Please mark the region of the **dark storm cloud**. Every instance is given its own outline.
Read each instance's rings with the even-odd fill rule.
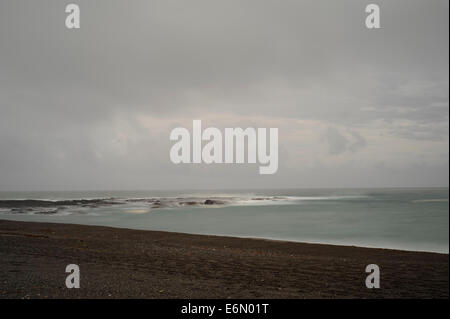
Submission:
[[[188,185],[220,187],[231,186],[234,176],[247,176],[248,186],[260,185],[252,167],[176,168],[168,161],[168,134],[172,126],[170,119],[220,118],[222,114],[231,114],[237,119],[262,118],[317,121],[322,130],[310,131],[312,149],[303,150],[300,156],[312,159],[332,153],[353,158],[363,151],[373,152],[384,143],[398,144],[408,150],[412,148],[409,143],[418,143],[414,153],[405,159],[427,152],[426,171],[431,171],[427,184],[448,184],[448,180],[435,172],[448,162],[448,148],[442,147],[448,139],[448,2],[443,0],[425,1],[378,1],[382,14],[381,30],[367,30],[364,25],[366,1],[235,0],[145,1],[72,1],[81,7],[81,29],[75,31],[64,28],[66,3],[59,1],[19,1],[8,0],[0,2],[0,158],[0,189],[25,188],[110,188],[147,188],[172,187],[184,173],[190,176]],[[279,160],[283,169],[274,179],[277,186],[306,186],[317,183],[315,175],[299,170],[302,163],[286,165]],[[285,158],[295,158],[297,124],[286,121],[285,130],[293,138],[284,140]],[[368,169],[381,161],[390,168],[405,158],[362,155]],[[413,185],[422,183],[424,173],[416,173],[414,163],[405,162],[405,183]],[[379,172],[372,175],[379,185],[394,183],[391,179],[382,180]],[[288,176],[297,174],[301,183],[292,182]],[[339,169],[340,162],[326,162],[334,169]],[[392,136],[390,141],[379,141],[377,136]],[[151,118],[143,129],[142,116]],[[322,186],[327,186],[327,179],[323,177]],[[212,173],[216,182],[208,180]],[[347,140],[340,144],[340,136]]]

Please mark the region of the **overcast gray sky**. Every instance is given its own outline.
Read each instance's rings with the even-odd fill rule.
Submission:
[[[81,30],[65,29],[65,1],[1,0],[0,5],[0,190],[150,189],[217,188],[448,186],[449,148],[448,0],[349,1],[319,0],[250,0],[70,1],[81,6]],[[179,125],[191,129],[193,119],[200,119],[205,127],[279,127],[279,170],[275,175],[258,175],[258,165],[174,165],[169,161],[170,131]],[[381,30],[365,29],[365,6],[373,1],[381,6]]]

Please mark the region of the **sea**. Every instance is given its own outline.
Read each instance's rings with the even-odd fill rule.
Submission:
[[[374,189],[310,189],[218,190],[140,191],[98,191],[0,192],[0,219],[22,221],[62,223],[109,226],[123,228],[256,238],[302,242],[436,252],[449,254],[449,188],[378,188]]]

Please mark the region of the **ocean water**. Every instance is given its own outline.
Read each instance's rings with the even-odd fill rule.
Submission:
[[[306,242],[400,249],[449,253],[449,188],[422,189],[309,189],[221,191],[117,191],[103,192],[99,191],[79,192],[0,192],[0,219],[97,225],[150,230],[260,238]]]

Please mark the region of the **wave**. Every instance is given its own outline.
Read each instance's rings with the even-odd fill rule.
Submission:
[[[34,199],[14,200],[0,200],[0,208],[8,208],[31,207],[43,207],[66,206],[76,206],[80,205],[81,206],[85,205],[88,206],[109,205],[116,204],[115,200],[111,198],[109,199],[93,199],[59,200],[38,200]]]
[[[283,197],[273,196],[256,197],[250,196],[241,197],[220,195],[218,196],[210,196],[205,197],[197,195],[197,196],[158,197],[144,198],[109,198],[87,199],[48,200],[26,199],[0,200],[0,213],[27,214],[43,214],[47,215],[58,214],[65,210],[69,209],[73,211],[75,207],[79,213],[81,208],[92,209],[113,205],[140,205],[139,209],[145,208],[154,209],[192,207],[220,207],[232,205],[268,205],[272,203],[278,202],[288,199]]]
[[[102,206],[120,204],[112,199],[87,199],[65,200],[45,200],[27,199],[19,200],[16,199],[12,200],[0,200],[0,213],[22,214],[29,215],[68,215],[67,209],[72,207],[85,208],[94,208]]]
[[[84,213],[88,210],[114,205],[119,205],[134,206],[128,211],[142,213],[143,210],[172,209],[187,207],[210,207],[208,208],[231,206],[254,206],[287,205],[296,204],[307,201],[346,200],[359,199],[368,197],[363,195],[353,196],[346,195],[340,196],[336,195],[324,196],[272,196],[249,194],[232,195],[230,194],[185,194],[179,196],[157,197],[123,198],[69,199],[53,200],[43,199],[12,199],[0,200],[0,214],[8,213],[17,214],[62,215],[76,213]]]

